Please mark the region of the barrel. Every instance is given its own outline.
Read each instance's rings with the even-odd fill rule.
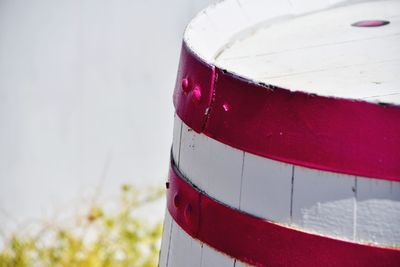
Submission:
[[[190,22],[185,31],[173,99],[175,110],[173,141],[167,189],[167,204],[159,263],[160,267],[217,266],[400,266],[400,81],[400,1],[256,0],[225,0],[210,6],[201,12]]]

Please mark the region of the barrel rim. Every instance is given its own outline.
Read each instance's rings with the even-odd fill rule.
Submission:
[[[267,88],[279,88],[287,90],[291,92],[299,92],[319,97],[348,100],[358,102],[362,102],[371,103],[376,105],[393,106],[400,107],[400,103],[396,103],[385,100],[381,100],[377,101],[373,99],[363,98],[355,98],[307,92],[306,90],[300,90],[292,88],[280,86],[279,84],[265,83],[229,69],[221,67],[215,62],[215,58],[228,43],[235,39],[244,37],[252,33],[257,28],[275,21],[293,15],[297,16],[322,11],[331,8],[335,8],[350,5],[356,3],[370,2],[369,0],[353,1],[354,0],[323,1],[319,1],[319,4],[309,5],[307,10],[302,10],[298,8],[292,8],[292,13],[280,14],[276,17],[265,19],[256,13],[254,18],[247,24],[239,25],[239,30],[227,29],[228,35],[220,38],[216,30],[217,26],[213,25],[211,17],[215,19],[217,15],[221,16],[224,13],[230,13],[226,9],[231,8],[236,2],[240,7],[256,1],[248,0],[235,1],[233,0],[222,0],[208,6],[199,12],[189,23],[184,31],[183,44],[199,61],[211,68],[217,68],[221,69],[226,73],[236,79],[245,81],[256,86]],[[200,41],[206,42],[208,47],[212,47],[207,51],[197,43]],[[226,17],[228,21],[233,24],[232,28],[239,24],[227,16]],[[204,33],[208,29],[212,29],[216,32],[208,33]],[[209,38],[204,40],[203,38],[208,35]],[[289,0],[290,6],[294,5]]]

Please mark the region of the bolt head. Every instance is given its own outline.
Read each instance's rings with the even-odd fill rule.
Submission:
[[[173,202],[175,207],[177,208],[179,207],[181,203],[181,199],[179,193],[176,193],[174,196]]]
[[[188,78],[183,78],[185,79],[182,79],[181,87],[184,92],[187,93],[189,90],[189,82]]]

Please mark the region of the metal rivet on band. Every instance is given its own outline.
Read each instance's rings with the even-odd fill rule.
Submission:
[[[175,207],[177,207],[177,209],[180,205],[181,201],[180,202],[180,197],[179,193],[176,193],[173,200]]]
[[[182,78],[182,82],[181,85],[182,89],[184,92],[188,92],[189,90],[189,82],[188,78],[184,78],[183,80]]]
[[[199,104],[201,101],[201,90],[200,86],[196,85],[193,90],[192,95],[192,100],[195,104]]]
[[[227,112],[228,110],[229,112],[230,107],[228,103],[224,103],[222,106],[223,110]]]

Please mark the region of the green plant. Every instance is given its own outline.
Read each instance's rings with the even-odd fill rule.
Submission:
[[[64,227],[59,225],[43,227],[37,235],[30,235],[14,234],[7,239],[0,253],[0,267],[50,266],[63,267],[85,266],[96,267],[118,266],[147,267],[157,266],[160,240],[162,229],[161,223],[153,224],[149,223],[137,214],[138,210],[155,201],[163,195],[163,190],[152,188],[143,190],[124,184],[121,189],[121,197],[117,209],[112,212],[105,212],[105,209],[97,205],[92,205],[84,216],[79,218],[73,227]]]

